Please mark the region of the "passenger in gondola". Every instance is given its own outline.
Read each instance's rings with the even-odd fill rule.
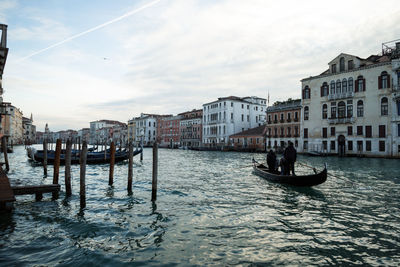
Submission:
[[[272,149],[267,153],[267,164],[270,171],[275,171],[276,169],[276,161],[277,163],[276,155]]]
[[[283,175],[288,175],[290,174],[290,170],[288,162],[284,157],[282,157],[279,162],[280,170],[280,174]]]
[[[283,154],[286,161],[287,161],[288,169],[286,173],[288,173],[285,175],[290,175],[290,170],[292,173],[292,175],[295,175],[294,167],[294,163],[296,162],[297,153],[295,148],[294,147],[292,142],[290,140],[288,143],[288,147],[285,149],[284,154]]]

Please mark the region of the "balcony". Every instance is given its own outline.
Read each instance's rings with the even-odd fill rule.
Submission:
[[[291,122],[291,119],[289,118],[288,117],[287,122]]]
[[[399,92],[400,90],[400,84],[396,84],[398,85],[393,85],[393,91],[395,92]]]
[[[328,120],[329,124],[351,124],[355,122],[355,118],[353,117],[349,117],[351,118],[329,118]]]
[[[281,118],[280,123],[284,123],[284,119],[282,119]]]
[[[354,92],[345,92],[347,93],[342,93],[330,95],[328,96],[328,100],[334,100],[341,99],[350,98],[354,97]]]
[[[294,118],[294,122],[298,122],[299,120],[299,118]]]
[[[277,123],[279,122],[276,120],[273,121],[275,125]]]
[[[268,120],[268,124],[272,124],[272,121],[270,120]]]

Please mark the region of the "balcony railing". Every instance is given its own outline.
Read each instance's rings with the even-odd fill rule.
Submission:
[[[289,118],[288,117],[287,122],[291,122],[291,119]]]
[[[328,96],[328,100],[334,100],[339,99],[352,98],[354,96],[354,92],[348,92],[344,93],[331,94]]]
[[[272,124],[272,121],[270,120],[268,120],[268,124]]]
[[[298,122],[300,120],[298,118],[294,118],[294,122]]]
[[[397,85],[393,85],[393,91],[400,91],[400,86],[398,83]]]
[[[279,122],[276,120],[273,121],[275,124]]]
[[[349,124],[349,123],[351,124],[355,122],[355,118],[353,117],[349,118],[331,118],[328,120],[329,124]]]
[[[280,123],[284,123],[284,119],[282,119],[281,118]]]

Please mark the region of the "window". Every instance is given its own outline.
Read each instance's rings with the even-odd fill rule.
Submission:
[[[323,150],[327,150],[327,141],[323,141],[322,144],[323,142]]]
[[[358,76],[357,80],[355,82],[355,92],[361,92],[366,90],[365,78],[364,80],[363,76]]]
[[[306,106],[304,108],[304,120],[308,120],[309,118],[309,108],[310,107]]]
[[[396,105],[397,103],[397,115],[399,115],[400,117],[400,100],[398,101],[397,101]]]
[[[307,150],[308,148],[308,141],[304,141],[303,146],[304,150]]]
[[[331,127],[330,130],[330,132],[331,136],[335,136],[335,127]]]
[[[348,126],[347,133],[348,136],[352,136],[353,134],[353,127],[352,126]]]
[[[364,109],[363,102],[364,101],[360,100],[357,102],[357,117],[363,117],[363,113]]]
[[[233,120],[233,113],[231,113],[231,120]]]
[[[346,148],[350,151],[354,150],[353,149],[353,141],[348,141],[348,148]]]
[[[250,118],[249,114],[248,116],[247,114],[247,122],[249,122]]]
[[[282,130],[280,132],[282,133],[280,134],[282,138],[284,135],[284,128],[282,126],[280,130]]]
[[[321,87],[321,97],[326,96],[329,94],[329,87],[327,83],[328,82],[324,82],[322,86]]]
[[[331,73],[336,73],[336,64],[332,64],[331,69]]]
[[[291,134],[291,127],[288,127],[287,130],[287,136],[289,136],[290,138]]]
[[[249,109],[249,105],[247,105],[247,109]]]
[[[287,113],[287,119],[290,123],[291,119],[291,113]]]
[[[327,119],[327,104],[323,104],[322,109],[322,119]]]
[[[347,92],[347,80],[344,78],[342,81],[342,92],[345,93]]]
[[[335,149],[335,141],[331,141],[330,145],[331,147],[331,151],[334,151]]]
[[[342,81],[338,80],[336,82],[336,93],[339,94],[341,93],[341,82]]]
[[[344,57],[341,57],[340,59],[339,66],[340,72],[345,71],[345,61]]]
[[[361,152],[362,150],[363,152],[363,141],[359,140],[361,141],[357,141],[357,151]]]
[[[379,125],[379,138],[385,138],[386,136],[386,129],[385,125]]]
[[[308,128],[304,128],[304,138],[308,138]]]
[[[244,121],[244,114],[242,114],[241,117],[241,121]]]
[[[353,60],[349,60],[348,63],[348,70],[350,70],[354,69],[354,64]]]
[[[350,77],[348,80],[348,90],[349,92],[353,92],[353,78]]]
[[[349,118],[353,117],[353,109],[352,100],[347,100],[347,117]]]
[[[323,138],[327,138],[327,128],[325,127],[323,128],[322,129],[322,136]]]
[[[310,89],[308,85],[303,89],[303,99],[310,99]]]
[[[241,105],[242,109],[244,108],[244,104]]]
[[[371,142],[372,141],[368,140],[366,142],[366,151],[371,151]]]
[[[336,102],[332,102],[331,105],[331,117],[332,119],[336,118]]]
[[[295,114],[295,118],[294,118],[296,122],[298,119],[298,112],[296,110]],[[400,112],[400,109],[399,110]],[[399,113],[399,115],[400,115],[400,114]]]
[[[233,102],[231,102],[231,107],[233,107]]]
[[[338,118],[345,118],[346,116],[346,106],[345,102],[342,101],[338,103]]]
[[[384,96],[381,100],[381,116],[385,116],[388,115],[388,99],[385,97]]]
[[[361,126],[357,126],[357,135],[363,135],[363,127]]]
[[[398,129],[398,135],[400,138],[400,124],[397,125]]]
[[[335,82],[333,81],[331,81],[330,88],[331,86],[330,91],[331,89],[330,94],[333,95],[335,94]]]
[[[282,112],[280,115],[280,122],[284,122],[284,115]]]
[[[390,88],[390,77],[386,71],[383,71],[379,77],[378,75],[378,89],[386,88]]]
[[[366,138],[372,138],[372,126],[365,126],[365,132]]]
[[[379,141],[379,151],[381,152],[385,152],[385,141]]]

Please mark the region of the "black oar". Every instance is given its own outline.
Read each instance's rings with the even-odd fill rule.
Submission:
[[[342,178],[332,174],[328,173],[327,173],[328,175],[338,179],[343,180],[343,181],[352,183],[354,186],[354,182],[350,181],[348,181]],[[315,168],[304,163],[302,163],[298,161],[297,162],[297,163],[303,166],[310,168],[314,170],[314,172],[316,171]]]

